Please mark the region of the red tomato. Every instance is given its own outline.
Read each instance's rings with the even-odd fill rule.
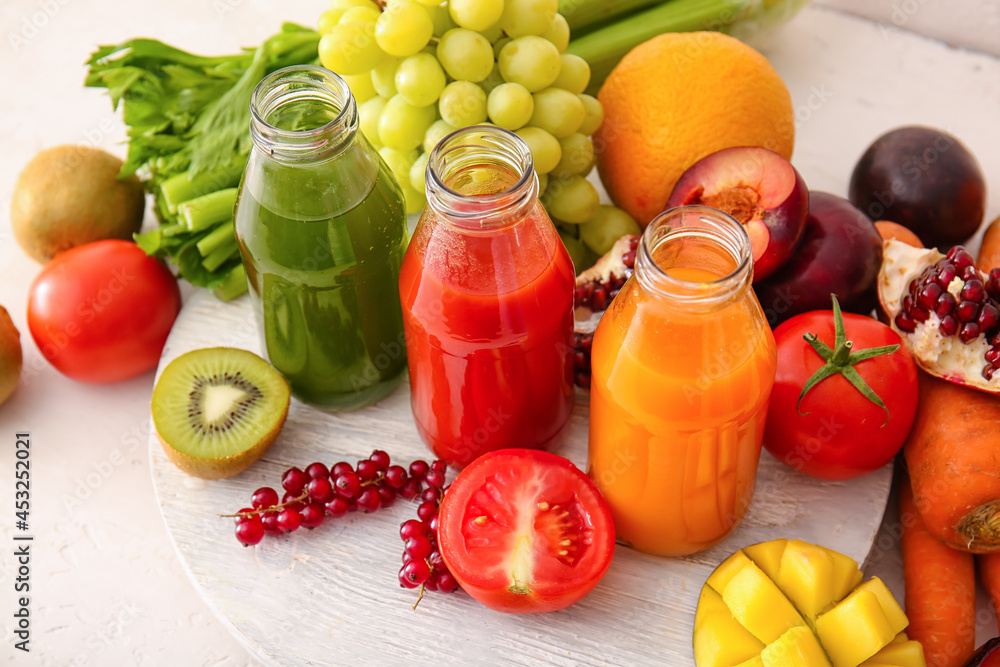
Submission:
[[[472,598],[495,610],[514,613],[529,613],[559,610],[574,603],[590,592],[605,574],[613,556],[615,534],[609,506],[592,481],[570,461],[553,453],[524,449],[504,449],[482,455],[460,472],[445,494],[439,513],[438,541],[441,554],[452,575]]]
[[[170,271],[132,242],[121,240],[104,240],[79,246],[59,254],[45,265],[30,288],[28,304],[28,325],[32,336],[43,354],[55,368],[68,377],[85,382],[112,382],[132,377],[155,368],[168,334],[181,307],[181,297],[177,282]]]
[[[846,339],[853,343],[852,356],[871,348],[900,345],[895,352],[859,361],[853,367],[867,385],[883,401],[887,411],[870,400],[840,373],[833,374],[812,387],[798,405],[800,393],[807,382],[826,362],[802,336],[813,333],[832,350],[835,346],[835,320],[833,311],[812,311],[789,319],[773,330],[778,352],[776,379],[771,395],[763,444],[771,454],[793,468],[814,477],[830,480],[850,479],[876,470],[892,460],[905,441],[914,419],[918,397],[917,371],[914,361],[896,333],[877,320],[856,314],[843,314],[843,323]]]

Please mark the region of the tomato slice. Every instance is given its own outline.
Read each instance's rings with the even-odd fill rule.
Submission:
[[[615,534],[609,506],[592,481],[570,461],[552,453],[526,449],[504,449],[482,455],[460,472],[445,494],[439,512],[438,542],[441,554],[452,575],[470,596],[494,610],[515,613],[530,613],[560,610],[578,601],[593,589],[609,568],[614,550]]]

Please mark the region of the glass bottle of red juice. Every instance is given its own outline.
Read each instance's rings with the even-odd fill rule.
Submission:
[[[413,413],[420,434],[437,457],[460,469],[485,452],[508,447],[547,449],[559,440],[568,422],[573,402],[572,359],[574,267],[553,225],[538,200],[538,181],[528,146],[515,134],[490,125],[464,128],[444,138],[430,154],[426,176],[427,203],[404,257],[400,280]]]

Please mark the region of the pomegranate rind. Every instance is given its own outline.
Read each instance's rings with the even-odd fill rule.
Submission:
[[[913,333],[903,331],[896,326],[895,319],[901,309],[911,281],[920,277],[924,270],[945,257],[935,248],[917,248],[893,239],[883,241],[883,260],[878,277],[877,286],[879,302],[888,316],[890,327],[898,334],[919,367],[931,375],[947,381],[993,394],[1000,394],[1000,373],[988,382],[982,374],[986,353],[991,347],[983,335],[966,345],[956,336],[945,336],[940,333],[940,319],[932,311],[926,322],[918,322]],[[960,290],[964,283],[959,277],[949,287],[949,291]],[[981,275],[984,282],[987,276]]]
[[[636,237],[635,235],[624,235],[617,240],[609,251],[604,254],[593,266],[579,274],[576,279],[576,285],[580,286],[590,282],[601,283],[606,282],[614,275],[621,276],[625,274],[627,268],[623,260],[624,256],[630,251],[631,244]]]

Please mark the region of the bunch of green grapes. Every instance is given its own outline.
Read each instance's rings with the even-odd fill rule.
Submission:
[[[517,133],[531,149],[545,207],[557,225],[578,266],[587,265],[624,233],[638,233],[639,225],[620,209],[600,205],[598,192],[586,178],[596,162],[591,137],[603,120],[603,110],[597,98],[583,93],[590,80],[590,66],[580,57],[565,53],[571,35],[565,18],[558,13],[558,0],[388,0],[383,9],[370,0],[332,0],[332,6],[319,17],[321,64],[345,78],[358,103],[360,128],[376,147],[403,187],[408,214],[421,211],[425,204],[425,173],[429,151],[445,136],[458,128],[487,122]]]

